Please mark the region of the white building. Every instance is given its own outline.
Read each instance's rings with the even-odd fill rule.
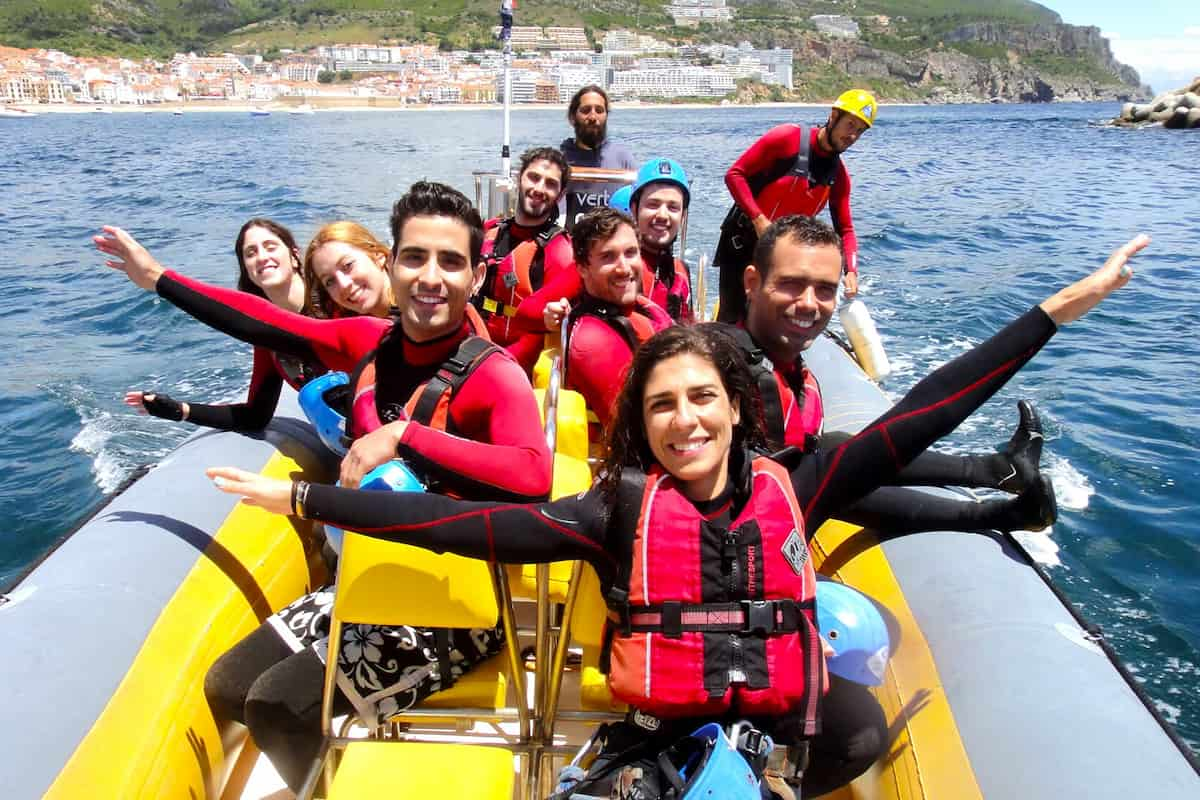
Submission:
[[[726,6],[726,0],[672,0],[671,4],[665,7],[665,11],[673,17],[677,25],[696,27],[700,22],[715,23],[728,22],[732,20],[734,13],[733,9]]]
[[[655,70],[634,69],[614,73],[609,87],[610,96],[619,99],[630,99],[644,97],[674,98],[679,97],[699,97],[722,98],[736,89],[734,77],[727,71],[717,68],[689,66]]]
[[[537,72],[526,70],[511,70],[512,103],[531,103],[536,100],[537,84],[541,77]],[[496,77],[495,83],[496,89],[496,102],[504,103],[505,80],[503,73]]]
[[[810,17],[819,33],[840,38],[855,39],[859,37],[860,31],[859,24],[849,17],[841,15],[815,15]]]
[[[763,66],[762,75],[762,81],[767,84],[781,86],[789,90],[793,89],[793,53],[792,49],[776,48],[768,50],[753,48],[749,42],[742,42],[738,49],[738,61],[744,61],[750,58]]]

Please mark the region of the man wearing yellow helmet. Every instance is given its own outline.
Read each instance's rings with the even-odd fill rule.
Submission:
[[[722,225],[721,236],[714,259],[720,271],[720,321],[737,322],[743,314],[745,302],[742,276],[758,237],[775,219],[794,214],[815,216],[829,205],[832,222],[842,241],[845,297],[852,298],[857,294],[857,244],[850,212],[850,177],[840,157],[875,122],[877,103],[872,93],[855,88],[841,94],[833,104],[827,123],[815,129],[798,124],[784,124],[771,129],[746,150],[726,173],[726,184],[735,202]]]

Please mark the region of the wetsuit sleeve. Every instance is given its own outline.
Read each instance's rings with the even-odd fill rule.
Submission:
[[[603,322],[590,317],[582,317],[570,336],[567,376],[569,388],[579,391],[584,398],[588,409],[595,413],[602,426],[608,424],[627,371],[632,359],[632,353],[624,340]]]
[[[440,553],[448,552],[492,562],[517,563],[536,563],[580,559],[594,565],[602,581],[613,576],[615,563],[605,550],[606,507],[597,489],[546,503],[520,505],[462,501],[434,494],[358,491],[313,483],[308,492],[304,507],[306,517],[381,539],[420,546]]]
[[[795,125],[785,124],[771,129],[761,137],[737,159],[727,172],[725,178],[726,185],[736,204],[752,219],[764,213],[758,205],[748,182],[749,177],[756,174],[766,172],[780,160],[794,160],[798,153],[797,129]]]
[[[189,403],[188,421],[198,425],[225,430],[246,431],[262,430],[274,416],[283,382],[270,351],[256,346],[254,350],[253,370],[246,401],[242,403],[216,405]]]
[[[550,241],[545,250],[545,279],[542,287],[521,302],[512,320],[514,328],[526,332],[546,332],[543,313],[546,304],[565,297],[573,304],[582,293],[582,283],[574,262],[570,241],[566,235],[558,235]]]
[[[841,238],[846,272],[858,273],[857,260],[858,247],[850,209],[850,194],[851,184],[849,174],[844,164],[839,161],[838,170],[830,195],[830,213],[833,226]]]
[[[1057,330],[1052,320],[1040,307],[1034,307],[988,340],[936,370],[913,387],[902,400],[858,434],[832,450],[821,450],[801,459],[791,473],[794,488],[805,514],[806,530],[812,533],[829,517],[892,479],[902,468],[934,442],[949,433],[1000,389],[1020,368],[1032,358]]]
[[[465,496],[523,502],[542,500],[549,496],[552,473],[552,457],[546,443],[535,396],[522,369],[505,354],[493,354],[481,364],[455,396],[449,409],[449,416],[457,435],[416,423],[406,425],[397,453],[419,470],[437,479],[445,490]]]
[[[322,365],[331,370],[351,371],[361,358],[376,345],[390,323],[374,317],[357,317],[328,320],[314,319],[278,308],[266,299],[240,291],[211,286],[168,270],[157,280],[156,291],[162,297],[197,319],[222,332],[251,344]]]

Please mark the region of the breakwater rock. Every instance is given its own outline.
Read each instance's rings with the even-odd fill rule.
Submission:
[[[1188,87],[1162,93],[1146,104],[1128,102],[1123,105],[1120,116],[1114,120],[1114,124],[1130,126],[1152,123],[1161,123],[1163,127],[1183,129],[1192,128],[1200,128],[1200,77],[1196,77]]]

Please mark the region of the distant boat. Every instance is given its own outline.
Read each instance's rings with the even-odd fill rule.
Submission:
[[[251,116],[268,116],[272,113],[269,110],[260,108],[253,108],[250,112]]]
[[[173,115],[180,116],[184,115],[184,111],[181,109],[174,109],[172,112]]]
[[[0,118],[32,118],[40,115],[35,112],[28,111],[17,107],[4,106],[0,108]]]
[[[309,104],[305,103],[288,110],[288,114],[293,115],[310,115],[315,113],[315,109]]]

